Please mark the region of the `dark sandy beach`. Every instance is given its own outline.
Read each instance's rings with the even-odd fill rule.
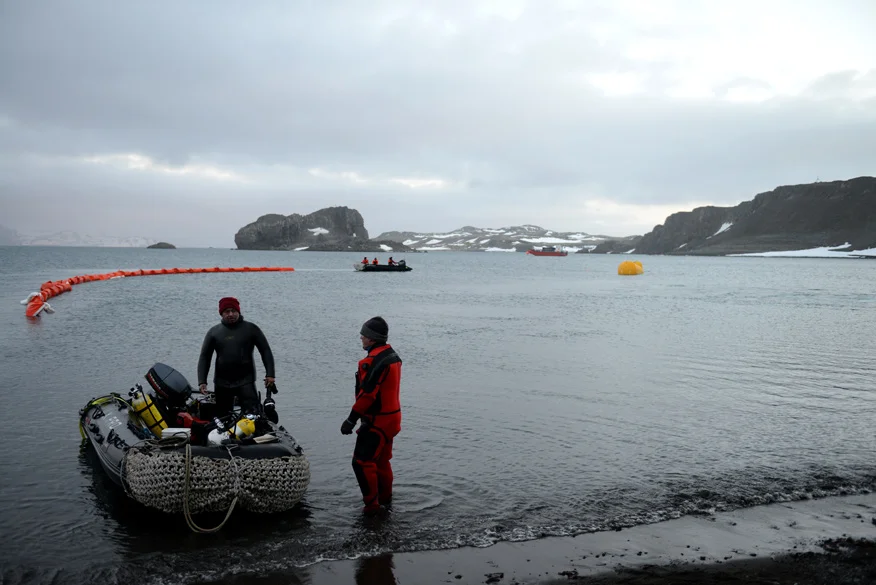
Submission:
[[[787,584],[806,585],[863,585],[876,583],[876,540],[841,538],[827,540],[820,543],[821,550],[772,556],[747,560],[716,561],[711,564],[698,565],[688,562],[674,562],[667,565],[650,565],[634,568],[619,568],[611,573],[597,576],[579,576],[576,571],[562,571],[558,579],[543,582],[542,585],[557,585],[571,583],[602,585],[702,585],[746,584],[781,585]]]
[[[767,505],[704,517],[688,517],[616,531],[514,543],[506,541],[487,548],[465,548],[437,551],[390,554],[353,560],[325,562],[292,571],[255,575],[247,572],[212,583],[226,585],[327,585],[350,584],[363,585],[416,584],[420,585],[497,583],[503,585],[558,585],[567,583],[613,585],[689,585],[698,584],[830,585],[876,584],[876,495],[871,494]]]

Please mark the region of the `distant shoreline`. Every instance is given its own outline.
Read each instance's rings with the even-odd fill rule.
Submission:
[[[630,256],[653,257],[688,257],[741,258],[745,257],[758,258],[770,257],[791,258],[805,258],[876,259],[876,249],[856,250],[846,252],[834,251],[839,247],[823,247],[804,250],[733,253],[650,254],[631,252],[590,252],[570,253],[569,256]],[[524,256],[526,252],[517,252],[489,250],[445,250],[439,249],[406,251],[406,252],[335,250],[262,250],[227,248],[229,251],[242,252],[280,252],[284,253],[307,252],[323,252],[352,254],[381,255],[393,254],[397,255],[437,253],[494,253],[503,255],[516,254]],[[147,250],[151,247],[119,246],[88,246],[12,244],[14,245],[0,245],[0,248],[68,249],[72,248],[130,250]],[[184,250],[225,250],[226,248],[209,246],[210,247],[176,247],[167,249]]]

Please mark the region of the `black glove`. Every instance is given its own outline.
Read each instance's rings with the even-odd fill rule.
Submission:
[[[352,434],[354,428],[356,423],[347,419],[342,423],[340,430],[342,434],[347,435]]]

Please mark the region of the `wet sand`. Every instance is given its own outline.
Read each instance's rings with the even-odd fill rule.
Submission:
[[[291,585],[302,583],[313,585],[466,584],[497,583],[502,585],[582,583],[608,585],[728,584],[835,585],[876,583],[876,493],[761,506],[707,517],[689,517],[617,531],[515,543],[504,542],[487,548],[464,548],[441,551],[390,554],[348,561],[331,561],[290,572],[271,574],[243,574],[218,582],[224,585]]]

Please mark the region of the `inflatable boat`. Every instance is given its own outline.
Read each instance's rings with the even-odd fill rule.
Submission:
[[[354,269],[361,272],[392,272],[396,271],[399,272],[412,271],[411,267],[407,266],[405,261],[401,260],[396,265],[380,264],[369,264],[357,263],[353,265]]]
[[[568,252],[564,250],[559,250],[553,246],[543,246],[540,250],[534,249],[535,248],[526,251],[526,254],[530,255],[539,256],[554,256],[563,257],[568,255]]]
[[[169,366],[158,362],[146,373],[147,389],[137,383],[125,396],[115,393],[92,399],[80,410],[80,432],[94,449],[105,472],[128,496],[142,504],[169,513],[184,512],[193,530],[204,532],[190,520],[190,513],[228,510],[226,520],[237,503],[245,510],[261,513],[275,513],[292,509],[304,496],[310,480],[309,462],[294,437],[279,423],[270,389],[258,412],[245,414],[236,409],[231,413],[219,413],[212,396],[195,395],[184,376]]]

